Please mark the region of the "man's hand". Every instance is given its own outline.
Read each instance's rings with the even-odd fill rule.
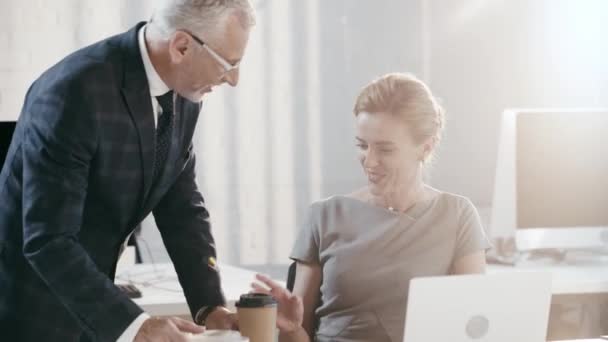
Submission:
[[[230,311],[224,307],[216,307],[207,317],[205,320],[205,325],[207,329],[238,330],[238,322],[236,313]]]
[[[134,342],[168,342],[172,341],[183,342],[188,341],[189,333],[202,333],[205,329],[192,322],[176,317],[170,317],[168,318],[149,318],[143,323],[134,340]]]

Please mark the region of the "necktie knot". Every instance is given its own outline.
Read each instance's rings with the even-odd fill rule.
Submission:
[[[156,98],[163,111],[163,114],[170,113],[174,112],[173,111],[173,91],[169,91],[161,96],[157,96]]]

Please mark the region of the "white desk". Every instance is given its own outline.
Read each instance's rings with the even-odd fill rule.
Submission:
[[[117,272],[116,283],[128,283],[129,281],[138,287],[142,293],[142,298],[133,300],[149,314],[155,316],[191,316],[172,264],[168,263],[154,265],[150,264],[142,264],[129,266]],[[546,260],[538,260],[533,262],[523,262],[515,266],[505,266],[489,265],[488,269],[489,273],[512,271],[549,271],[553,273],[553,294],[559,298],[574,294],[608,294],[608,263],[578,263],[572,262],[556,264]],[[256,272],[237,267],[226,265],[220,265],[222,285],[229,308],[234,309],[234,304],[242,293],[250,292],[250,284],[253,280]],[[568,336],[590,336],[603,332],[598,329],[585,330],[585,334]],[[593,342],[608,341],[608,340],[575,340],[563,342]],[[565,335],[554,334],[552,339]],[[550,319],[550,328],[556,324]],[[554,322],[560,322],[558,315]],[[280,283],[285,284],[281,279]]]
[[[604,339],[580,339],[576,340],[569,340],[551,341],[552,342],[604,342],[608,341],[608,340]]]
[[[488,273],[495,273],[511,271],[548,271],[552,273],[553,277],[553,283],[552,294],[557,295],[580,294],[595,294],[608,293],[608,258],[604,257],[595,257],[591,258],[579,258],[567,260],[559,263],[546,259],[542,259],[530,261],[523,261],[514,266],[488,265]]]
[[[606,324],[602,319],[608,291],[608,258],[595,256],[584,258],[568,258],[560,263],[547,259],[528,260],[520,262],[515,266],[508,266],[488,265],[488,273],[510,272],[517,271],[549,271],[553,274],[552,291],[552,301],[548,325],[548,336],[550,340],[592,336],[606,333]],[[571,340],[580,342],[593,341],[608,341],[608,340]]]
[[[160,264],[139,264],[124,268],[116,274],[116,283],[133,283],[142,293],[142,297],[133,300],[145,311],[152,316],[189,316],[190,312],[173,266],[170,262]],[[250,291],[250,285],[254,278],[256,272],[232,266],[220,264],[220,273],[222,284],[228,307],[232,308],[241,295]],[[283,286],[285,282],[279,281]]]

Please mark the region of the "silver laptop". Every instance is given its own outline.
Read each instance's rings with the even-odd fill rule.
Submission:
[[[551,272],[506,272],[497,274],[450,276],[419,278],[413,279],[410,284],[404,335],[404,342],[440,342],[444,341],[459,342],[545,342],[546,338],[551,296]]]

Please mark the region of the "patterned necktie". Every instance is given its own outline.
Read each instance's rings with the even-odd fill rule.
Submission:
[[[163,95],[155,97],[162,109],[162,113],[158,119],[156,134],[155,156],[154,163],[154,179],[157,180],[166,163],[171,143],[171,136],[173,125],[173,91],[169,91]]]

